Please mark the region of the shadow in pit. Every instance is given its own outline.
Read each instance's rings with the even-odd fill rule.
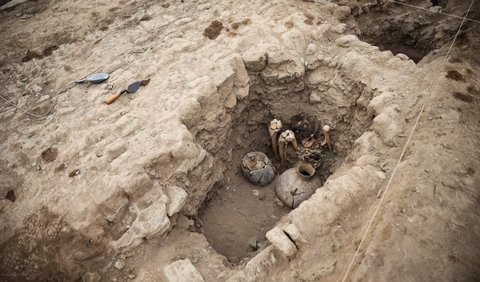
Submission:
[[[15,235],[0,245],[0,281],[81,281],[86,272],[93,269],[97,270],[107,262],[105,258],[108,253],[107,243],[101,228],[97,230],[93,227],[89,228],[90,234],[83,234],[74,230],[57,215],[52,213],[46,207],[26,218],[23,224],[24,228]]]

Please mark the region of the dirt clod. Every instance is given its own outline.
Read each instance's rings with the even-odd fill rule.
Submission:
[[[20,60],[23,62],[27,62],[35,58],[41,58],[42,56],[42,54],[37,51],[31,50],[27,50],[24,57]]]
[[[55,161],[58,156],[58,150],[54,148],[48,148],[41,153],[41,157],[45,162],[49,163]]]
[[[449,70],[447,73],[447,75],[445,77],[456,81],[465,82],[465,79],[463,75],[457,71],[455,70]]]
[[[55,168],[55,172],[59,172],[64,170],[66,167],[65,163],[62,163]]]
[[[146,14],[144,15],[140,18],[140,21],[148,21],[152,19],[152,17],[150,15]]]
[[[312,14],[305,12],[304,14],[305,18],[304,23],[309,25],[313,25],[314,22],[313,22],[315,18]]]
[[[15,193],[14,190],[9,190],[6,195],[5,197],[6,199],[12,201],[10,202],[15,202],[17,198]]]
[[[473,86],[472,85],[467,88],[467,92],[468,92],[473,95],[480,95],[480,91]]]
[[[473,176],[475,173],[475,169],[471,167],[467,168],[467,174],[471,176]]]
[[[204,31],[203,35],[208,38],[212,40],[217,38],[220,34],[223,28],[223,23],[217,20],[215,20],[210,23],[210,24]]]
[[[251,23],[251,19],[249,18],[247,18],[241,21],[238,21],[231,24],[232,29],[237,30],[239,27],[250,24]]]
[[[290,21],[286,21],[284,24],[285,27],[289,29],[293,28],[295,26],[292,20],[288,20]]]
[[[43,58],[47,56],[50,56],[53,52],[59,48],[57,45],[50,45],[52,46],[47,46],[43,51],[31,50],[27,50],[24,56],[21,60],[23,62],[27,62],[33,59],[39,59]]]
[[[68,175],[69,177],[73,177],[79,175],[81,173],[79,169],[75,169],[71,171]]]
[[[473,102],[473,97],[469,95],[467,95],[463,93],[457,92],[455,92],[451,95],[457,99],[462,101],[465,102],[469,103]]]

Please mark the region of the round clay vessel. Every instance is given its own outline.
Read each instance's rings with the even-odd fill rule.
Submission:
[[[322,184],[320,179],[315,176],[315,170],[310,164],[302,164],[296,167],[288,169],[278,177],[275,188],[277,197],[287,206],[291,208],[296,208],[304,201],[311,197],[317,188],[321,187]]]
[[[272,163],[264,153],[256,151],[246,154],[242,160],[241,166],[244,177],[249,180],[252,184],[257,185],[263,186],[269,184],[275,178],[275,174]]]

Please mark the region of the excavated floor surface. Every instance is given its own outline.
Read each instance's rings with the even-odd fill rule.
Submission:
[[[0,10],[0,74],[3,84],[0,103],[0,151],[0,281],[171,281],[166,267],[187,259],[205,281],[340,281],[477,281],[480,267],[479,152],[480,38],[479,23],[466,20],[455,37],[463,20],[438,13],[464,16],[471,1],[408,1],[422,10],[386,1],[178,1],[59,1],[55,0],[0,1],[1,5],[17,4]],[[292,211],[276,203],[272,185],[260,188],[247,184],[240,174],[239,163],[244,154],[254,149],[271,155],[267,126],[272,117],[284,120],[305,111],[332,127],[333,153],[328,153],[318,173],[324,183],[311,198]],[[150,79],[150,83],[106,106],[106,97],[141,79]],[[73,82],[93,72],[107,72],[112,76],[103,84],[77,84]],[[475,1],[467,18],[480,21],[480,1]],[[363,242],[359,244],[380,200],[381,204]],[[264,236],[271,230],[280,230],[281,239]],[[296,163],[295,154],[289,154],[289,167]],[[410,140],[402,159],[398,162],[407,140]],[[187,275],[185,267],[176,278]],[[282,244],[290,245],[289,254]]]

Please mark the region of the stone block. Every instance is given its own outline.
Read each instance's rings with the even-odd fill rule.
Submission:
[[[278,249],[286,256],[289,257],[293,256],[297,251],[297,249],[295,245],[288,237],[284,232],[284,231],[277,226],[266,233],[266,238]]]
[[[288,224],[287,226],[283,227],[283,231],[296,243],[305,243],[307,242],[300,232],[296,225],[292,224]]]
[[[183,189],[177,186],[169,186],[166,188],[166,192],[170,200],[169,201],[167,205],[167,213],[169,217],[170,217],[177,213],[182,209],[185,204],[188,197],[188,196],[187,192]]]
[[[388,108],[383,110],[380,114],[373,119],[373,123],[372,127],[375,132],[379,135],[383,142],[389,146],[394,147],[399,146],[399,137],[402,133],[402,129],[399,125],[403,118],[398,109],[398,105],[393,105]]]
[[[139,213],[132,225],[130,229],[127,230],[120,239],[112,243],[113,248],[119,250],[127,247],[131,248],[137,246],[142,242],[143,238],[150,239],[163,234],[170,228],[170,221],[167,216],[166,205],[163,201],[158,201]]]
[[[243,54],[242,53],[242,57],[245,67],[248,71],[255,72],[259,72],[263,70],[266,66],[267,62],[267,58],[266,51],[253,50],[255,51],[250,51]]]
[[[339,37],[335,42],[337,46],[345,48],[351,47],[353,43],[358,41],[358,37],[357,37],[354,35],[344,35],[346,36]]]
[[[167,279],[167,282],[203,282],[204,280],[202,276],[189,260],[188,258],[183,260],[179,260],[169,265],[164,268],[164,273]]]

